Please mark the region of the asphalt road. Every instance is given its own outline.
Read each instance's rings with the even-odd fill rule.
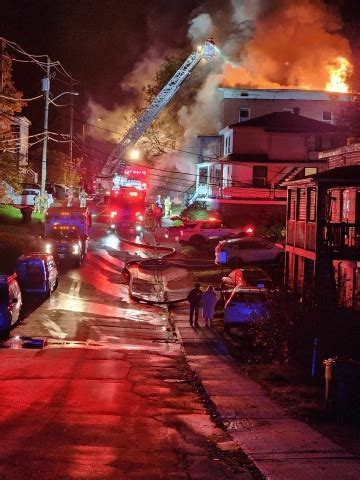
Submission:
[[[148,256],[139,248],[126,246],[115,236],[109,236],[102,228],[95,228],[91,250],[80,268],[62,270],[58,289],[41,305],[27,305],[26,319],[12,330],[12,338],[0,348],[0,369],[2,381],[0,397],[0,430],[2,434],[0,445],[0,479],[205,479],[254,479],[251,467],[239,451],[226,448],[230,438],[212,419],[211,408],[188,367],[181,347],[168,323],[168,316],[165,308],[135,303],[129,299],[127,283],[121,271],[125,260]],[[39,350],[21,348],[21,336],[47,339],[48,346]]]

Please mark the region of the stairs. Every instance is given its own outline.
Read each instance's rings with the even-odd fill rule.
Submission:
[[[289,167],[289,168],[283,177],[280,179],[279,184],[280,186],[284,186],[284,183],[291,180],[297,176],[305,167],[303,166],[297,166],[295,167]]]

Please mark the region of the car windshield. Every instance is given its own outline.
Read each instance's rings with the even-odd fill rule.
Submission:
[[[263,293],[257,292],[252,293],[242,292],[237,292],[232,296],[231,301],[234,302],[251,304],[258,303],[263,303],[265,300],[265,296]]]
[[[51,233],[51,238],[55,239],[56,240],[77,240],[78,238],[78,233],[74,230],[56,230]]]

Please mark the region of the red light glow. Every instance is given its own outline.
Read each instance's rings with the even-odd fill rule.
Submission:
[[[246,233],[249,234],[250,234],[254,233],[254,231],[253,227],[247,227],[246,229]]]

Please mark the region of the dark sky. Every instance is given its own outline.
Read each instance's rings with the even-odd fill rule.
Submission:
[[[188,44],[186,33],[191,12],[205,4],[220,7],[225,0],[140,0],[1,0],[0,33],[6,38],[18,43],[29,52],[36,54],[49,54],[53,60],[59,59],[68,71],[76,78],[80,80],[80,96],[76,101],[80,113],[90,97],[108,108],[128,100],[122,93],[119,84],[127,73],[131,71],[135,63],[140,59],[150,44],[158,50],[160,56],[169,48],[185,48]],[[360,47],[359,32],[360,0],[334,0],[328,2],[340,5],[346,23],[345,32],[350,35],[354,47]],[[37,68],[27,65],[20,69],[17,65],[15,78],[17,87],[23,90],[26,96],[39,94],[39,84],[42,74]],[[42,113],[39,105],[30,111],[35,131],[41,128]],[[65,86],[53,81],[51,90],[56,94],[64,90]]]

